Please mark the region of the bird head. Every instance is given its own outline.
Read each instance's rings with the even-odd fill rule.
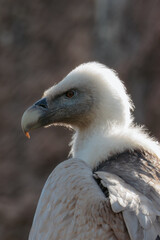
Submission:
[[[29,137],[28,131],[44,126],[47,126],[57,124],[69,126],[75,129],[85,129],[92,125],[101,126],[107,126],[111,124],[117,124],[123,126],[130,124],[132,118],[130,112],[133,106],[124,86],[114,71],[101,64],[94,62],[89,62],[79,66],[69,73],[63,80],[46,91],[41,99],[35,103],[24,112],[21,123],[24,133]]]

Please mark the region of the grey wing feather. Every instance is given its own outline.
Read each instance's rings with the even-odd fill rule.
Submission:
[[[156,202],[152,201],[144,195],[128,184],[121,178],[114,174],[106,172],[95,172],[95,177],[101,179],[101,184],[108,189],[111,206],[113,211],[117,213],[122,212],[124,220],[128,230],[130,236],[132,240],[156,240],[157,236],[160,235],[160,208],[157,208],[157,197],[160,199],[160,197],[156,196]]]

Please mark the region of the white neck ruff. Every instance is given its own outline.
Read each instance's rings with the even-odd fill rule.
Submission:
[[[159,143],[150,137],[142,128],[133,126],[133,127],[122,128],[114,127],[110,131],[102,129],[94,130],[96,129],[89,129],[86,131],[76,131],[73,137],[71,144],[71,153],[72,157],[80,159],[84,161],[92,168],[96,167],[98,165],[109,157],[117,153],[120,153],[126,150],[140,149],[156,155],[160,158],[160,148]]]

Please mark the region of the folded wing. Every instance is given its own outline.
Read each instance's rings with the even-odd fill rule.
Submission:
[[[157,207],[157,202],[160,198],[160,196],[155,195],[155,200],[151,200],[147,197],[128,184],[121,178],[114,174],[106,172],[96,172],[95,177],[101,180],[101,184],[108,189],[109,193],[109,197],[111,205],[112,210],[116,213],[122,212],[124,220],[128,230],[130,236],[132,240],[154,240],[159,239],[158,236],[160,236],[160,208]]]

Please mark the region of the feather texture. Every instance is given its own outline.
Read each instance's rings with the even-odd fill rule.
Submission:
[[[159,192],[160,183],[154,180],[157,180],[158,168],[159,167],[155,168],[159,159],[147,153],[143,153],[139,151],[132,152],[125,152],[121,154],[112,157],[97,167],[98,171],[99,172],[95,172],[95,176],[97,179],[101,179],[101,183],[104,187],[108,189],[109,193],[109,197],[111,205],[112,210],[117,213],[122,212],[124,220],[130,236],[132,240],[155,240],[160,234],[160,201],[159,203],[160,195],[160,190]]]
[[[69,240],[80,240],[84,239],[101,240],[129,240],[129,238],[121,213],[115,214],[111,209],[109,199],[105,197],[105,196],[97,184],[93,177],[92,170],[87,166],[85,162],[75,159],[70,159],[58,165],[49,177],[44,187],[38,204],[30,234],[29,240],[58,240],[62,239]]]

